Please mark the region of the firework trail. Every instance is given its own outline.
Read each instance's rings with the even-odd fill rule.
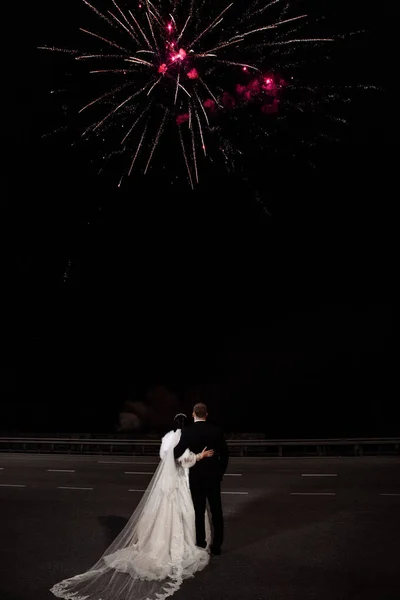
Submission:
[[[182,150],[183,164],[191,186],[199,180],[199,159],[207,160],[206,142],[209,137],[213,139],[222,132],[215,124],[216,116],[250,103],[257,106],[262,114],[273,114],[278,112],[282,94],[291,85],[279,74],[289,56],[296,57],[301,47],[328,44],[333,38],[299,36],[300,24],[306,21],[307,15],[287,15],[291,5],[287,0],[263,0],[227,2],[200,0],[143,0],[139,2],[103,0],[101,9],[85,0],[81,0],[93,16],[94,24],[89,28],[79,28],[89,47],[83,51],[71,51],[53,47],[40,47],[53,51],[70,53],[73,59],[92,65],[87,75],[101,80],[89,80],[93,94],[78,112],[92,115],[91,123],[83,128],[83,136],[109,136],[109,144],[117,146],[127,158],[124,174],[131,175],[134,166],[143,160],[142,171],[146,173],[159,146],[163,144],[165,153],[175,139]],[[225,157],[225,138],[222,134],[216,145]],[[227,81],[233,82],[231,93],[224,89]],[[296,101],[301,111],[301,101]]]

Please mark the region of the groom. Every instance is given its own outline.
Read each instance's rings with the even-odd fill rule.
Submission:
[[[192,415],[195,423],[183,429],[180,440],[174,450],[175,459],[179,458],[188,447],[194,453],[200,453],[206,447],[214,450],[214,455],[204,460],[198,461],[189,471],[189,482],[195,513],[196,535],[196,544],[201,547],[206,548],[205,517],[206,501],[208,500],[211,514],[214,533],[211,553],[217,555],[221,554],[221,547],[223,540],[224,527],[221,498],[221,482],[228,464],[229,457],[227,445],[222,432],[220,428],[207,422],[207,406],[201,402],[194,406]]]

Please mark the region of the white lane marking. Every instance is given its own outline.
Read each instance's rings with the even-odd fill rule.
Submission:
[[[152,465],[157,465],[160,463],[158,462],[153,462],[133,461],[108,461],[104,460],[104,461],[99,460],[97,464],[108,464],[112,465],[116,464],[124,464],[129,465],[127,464],[145,465],[143,466]]]
[[[124,474],[137,475],[152,475],[155,473],[153,472],[144,472],[140,471],[138,472],[134,472],[126,471],[128,472],[124,472]]]
[[[141,492],[141,493],[146,491],[147,490],[139,489],[130,489],[127,491],[132,492]]]
[[[386,496],[400,496],[400,493],[382,493],[379,495]]]
[[[336,493],[326,492],[305,492],[303,493],[290,493],[290,495],[294,495],[305,496],[309,495],[312,496],[332,496],[336,495]]]
[[[74,473],[75,471],[75,469],[47,469],[47,472],[62,472],[64,473],[69,472]]]
[[[302,474],[302,477],[336,477],[337,475],[337,473],[306,473]]]
[[[93,490],[93,488],[91,487],[83,487],[65,486],[58,486],[57,490],[58,489],[62,489],[75,490]]]
[[[242,474],[240,473],[225,473],[225,476],[242,476]]]
[[[2,467],[0,467],[0,470],[4,470],[4,468]]]
[[[22,488],[26,487],[26,485],[16,484],[0,484],[1,487],[15,487]]]

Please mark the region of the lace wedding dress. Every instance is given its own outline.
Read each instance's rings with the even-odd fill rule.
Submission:
[[[125,527],[94,566],[88,571],[57,583],[50,591],[57,597],[69,600],[163,600],[176,592],[180,587],[184,579],[192,576],[208,564],[209,556],[207,550],[195,546],[195,519],[188,479],[188,469],[196,463],[196,456],[188,450],[175,462],[173,450],[180,438],[181,430],[168,432],[161,442],[160,455],[161,461],[142,499]],[[208,544],[210,539],[210,522],[206,515],[206,527]]]

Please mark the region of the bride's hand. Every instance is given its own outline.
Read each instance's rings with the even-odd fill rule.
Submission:
[[[214,450],[211,449],[209,450],[208,451],[206,446],[200,454],[200,460],[204,458],[211,457],[214,455]]]

